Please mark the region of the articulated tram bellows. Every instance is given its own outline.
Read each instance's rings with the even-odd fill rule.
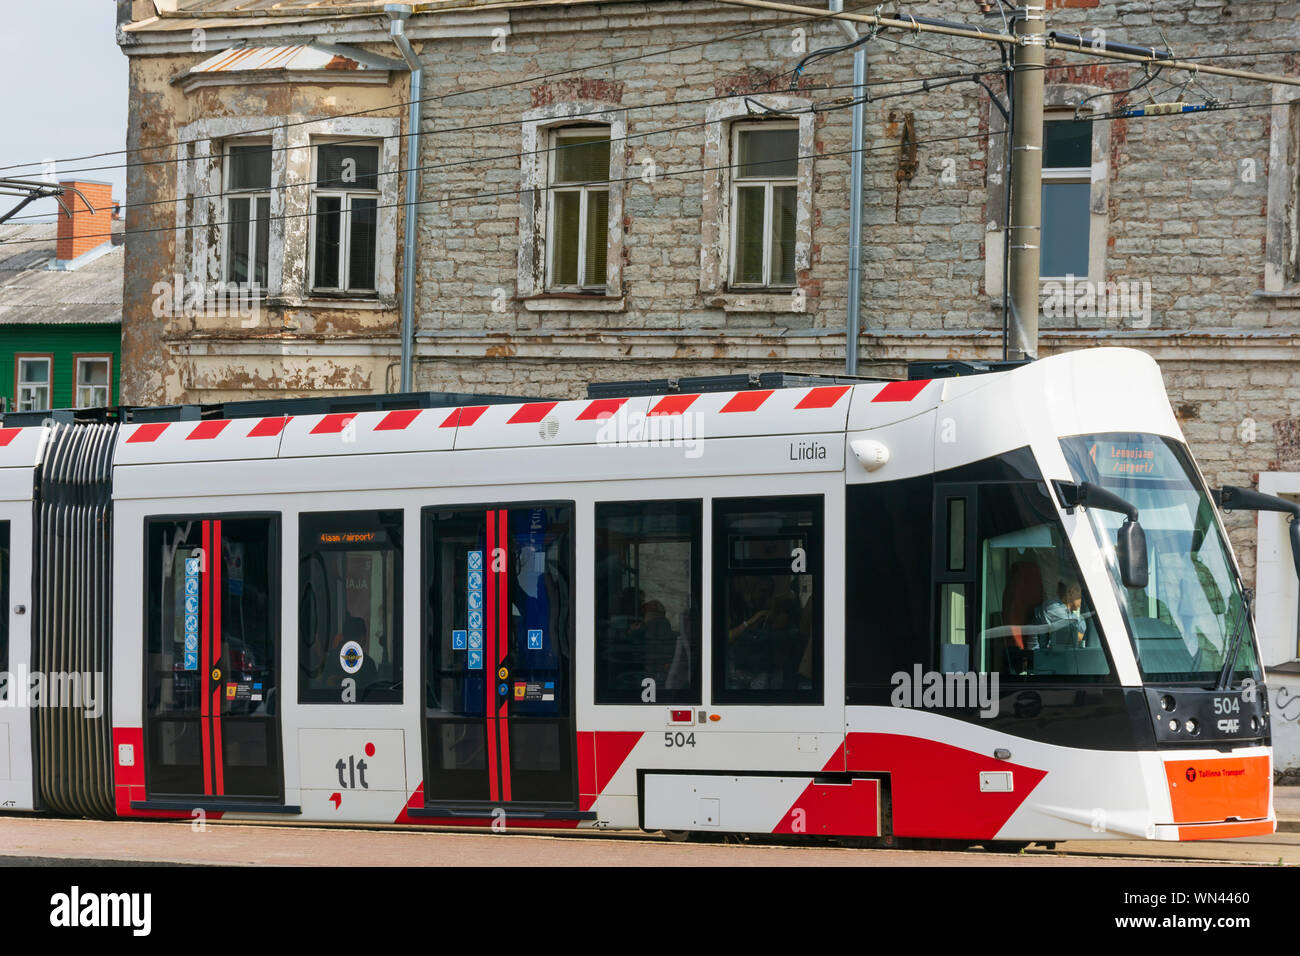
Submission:
[[[33,710],[39,803],[58,812],[106,818],[114,815],[111,720],[108,708],[112,577],[112,460],[117,431],[116,424],[54,425],[39,466],[34,506],[33,565],[34,571],[33,672],[45,675],[47,704]],[[100,696],[93,709],[84,706],[93,692]]]

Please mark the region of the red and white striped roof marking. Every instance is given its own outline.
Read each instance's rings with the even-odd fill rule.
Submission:
[[[823,409],[833,407],[853,386],[847,385],[839,386],[820,386],[811,388],[805,396],[795,406],[796,410],[811,409]]]
[[[887,383],[870,401],[874,402],[908,402],[917,397],[932,380],[912,380]]]
[[[440,427],[447,428],[470,427],[487,411],[488,406],[482,406],[469,406],[453,409]]]
[[[167,423],[147,423],[136,426],[133,432],[127,440],[128,443],[147,442],[154,442],[167,430]]]
[[[610,399],[599,399],[591,401],[583,411],[576,416],[576,421],[603,420],[613,416],[627,403],[628,398],[614,398]]]
[[[8,447],[14,439],[21,433],[21,428],[0,428],[0,447]]]
[[[404,430],[421,414],[419,409],[393,410],[374,426],[374,431]]]
[[[356,417],[357,413],[338,413],[325,415],[311,430],[310,434],[338,434],[343,432],[352,420]]]
[[[273,417],[263,418],[255,424],[246,437],[254,438],[259,437],[278,437],[291,420],[291,416]]]
[[[758,390],[754,391],[738,392],[720,409],[720,413],[735,413],[756,411],[773,394],[773,390]]]
[[[186,440],[200,440],[213,439],[220,435],[231,422],[231,420],[210,420],[201,422],[187,435]]]
[[[506,424],[535,424],[540,422],[558,405],[557,401],[524,404],[518,408]]]
[[[647,411],[647,417],[666,415],[676,415],[683,414],[699,398],[699,394],[689,394],[685,395],[673,395],[662,398]]]

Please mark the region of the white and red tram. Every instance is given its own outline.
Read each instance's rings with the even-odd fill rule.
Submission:
[[[139,409],[129,424],[54,424],[0,429],[0,516],[7,609],[0,667],[8,675],[0,723],[0,806],[92,815],[279,819],[1025,841],[1101,838],[1203,839],[1273,832],[1268,706],[1252,624],[1226,534],[1171,411],[1156,364],[1136,351],[1096,348],[985,375],[649,395],[310,414],[256,414],[257,402],[214,418]]]

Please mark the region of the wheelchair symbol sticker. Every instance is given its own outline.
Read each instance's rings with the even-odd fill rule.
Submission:
[[[483,568],[483,553],[478,551],[468,552],[468,569],[471,571],[481,571]]]
[[[464,630],[452,630],[452,646],[453,650],[464,650],[467,646],[467,632]]]

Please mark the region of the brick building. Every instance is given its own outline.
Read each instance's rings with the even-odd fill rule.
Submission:
[[[416,228],[414,387],[576,396],[587,381],[762,369],[841,370],[844,366],[849,234],[851,53],[811,63],[792,86],[790,73],[806,51],[844,42],[835,24],[705,0],[462,2],[420,3],[404,27],[424,68]],[[161,163],[130,170],[122,391],[128,402],[216,401],[225,397],[395,390],[399,355],[409,75],[379,2],[340,0],[323,12],[296,0],[119,0],[119,41],[131,64],[130,147]],[[1165,75],[1130,95],[1143,69],[1049,49],[1041,351],[1127,344],[1157,358],[1193,449],[1211,484],[1242,483],[1300,496],[1300,246],[1297,223],[1300,141],[1295,89],[1215,78]],[[1005,136],[989,94],[1003,90],[996,46],[889,30],[868,44],[873,100],[866,111],[860,372],[898,375],[911,359],[1001,357]],[[1294,73],[1300,37],[1300,4],[1217,0],[1048,0],[1049,30],[1174,49],[1180,57],[1222,55],[1258,71]],[[1296,658],[1297,589],[1277,527],[1267,523],[1258,557],[1252,516],[1230,517],[1239,560],[1268,596],[1258,610],[1271,663]],[[155,314],[156,282],[255,278],[264,286],[256,316]],[[1246,107],[1176,118],[1105,120],[1106,113],[1150,96]],[[934,0],[912,12],[1002,28],[966,0]],[[987,87],[960,81],[922,92],[916,80],[982,70]]]

